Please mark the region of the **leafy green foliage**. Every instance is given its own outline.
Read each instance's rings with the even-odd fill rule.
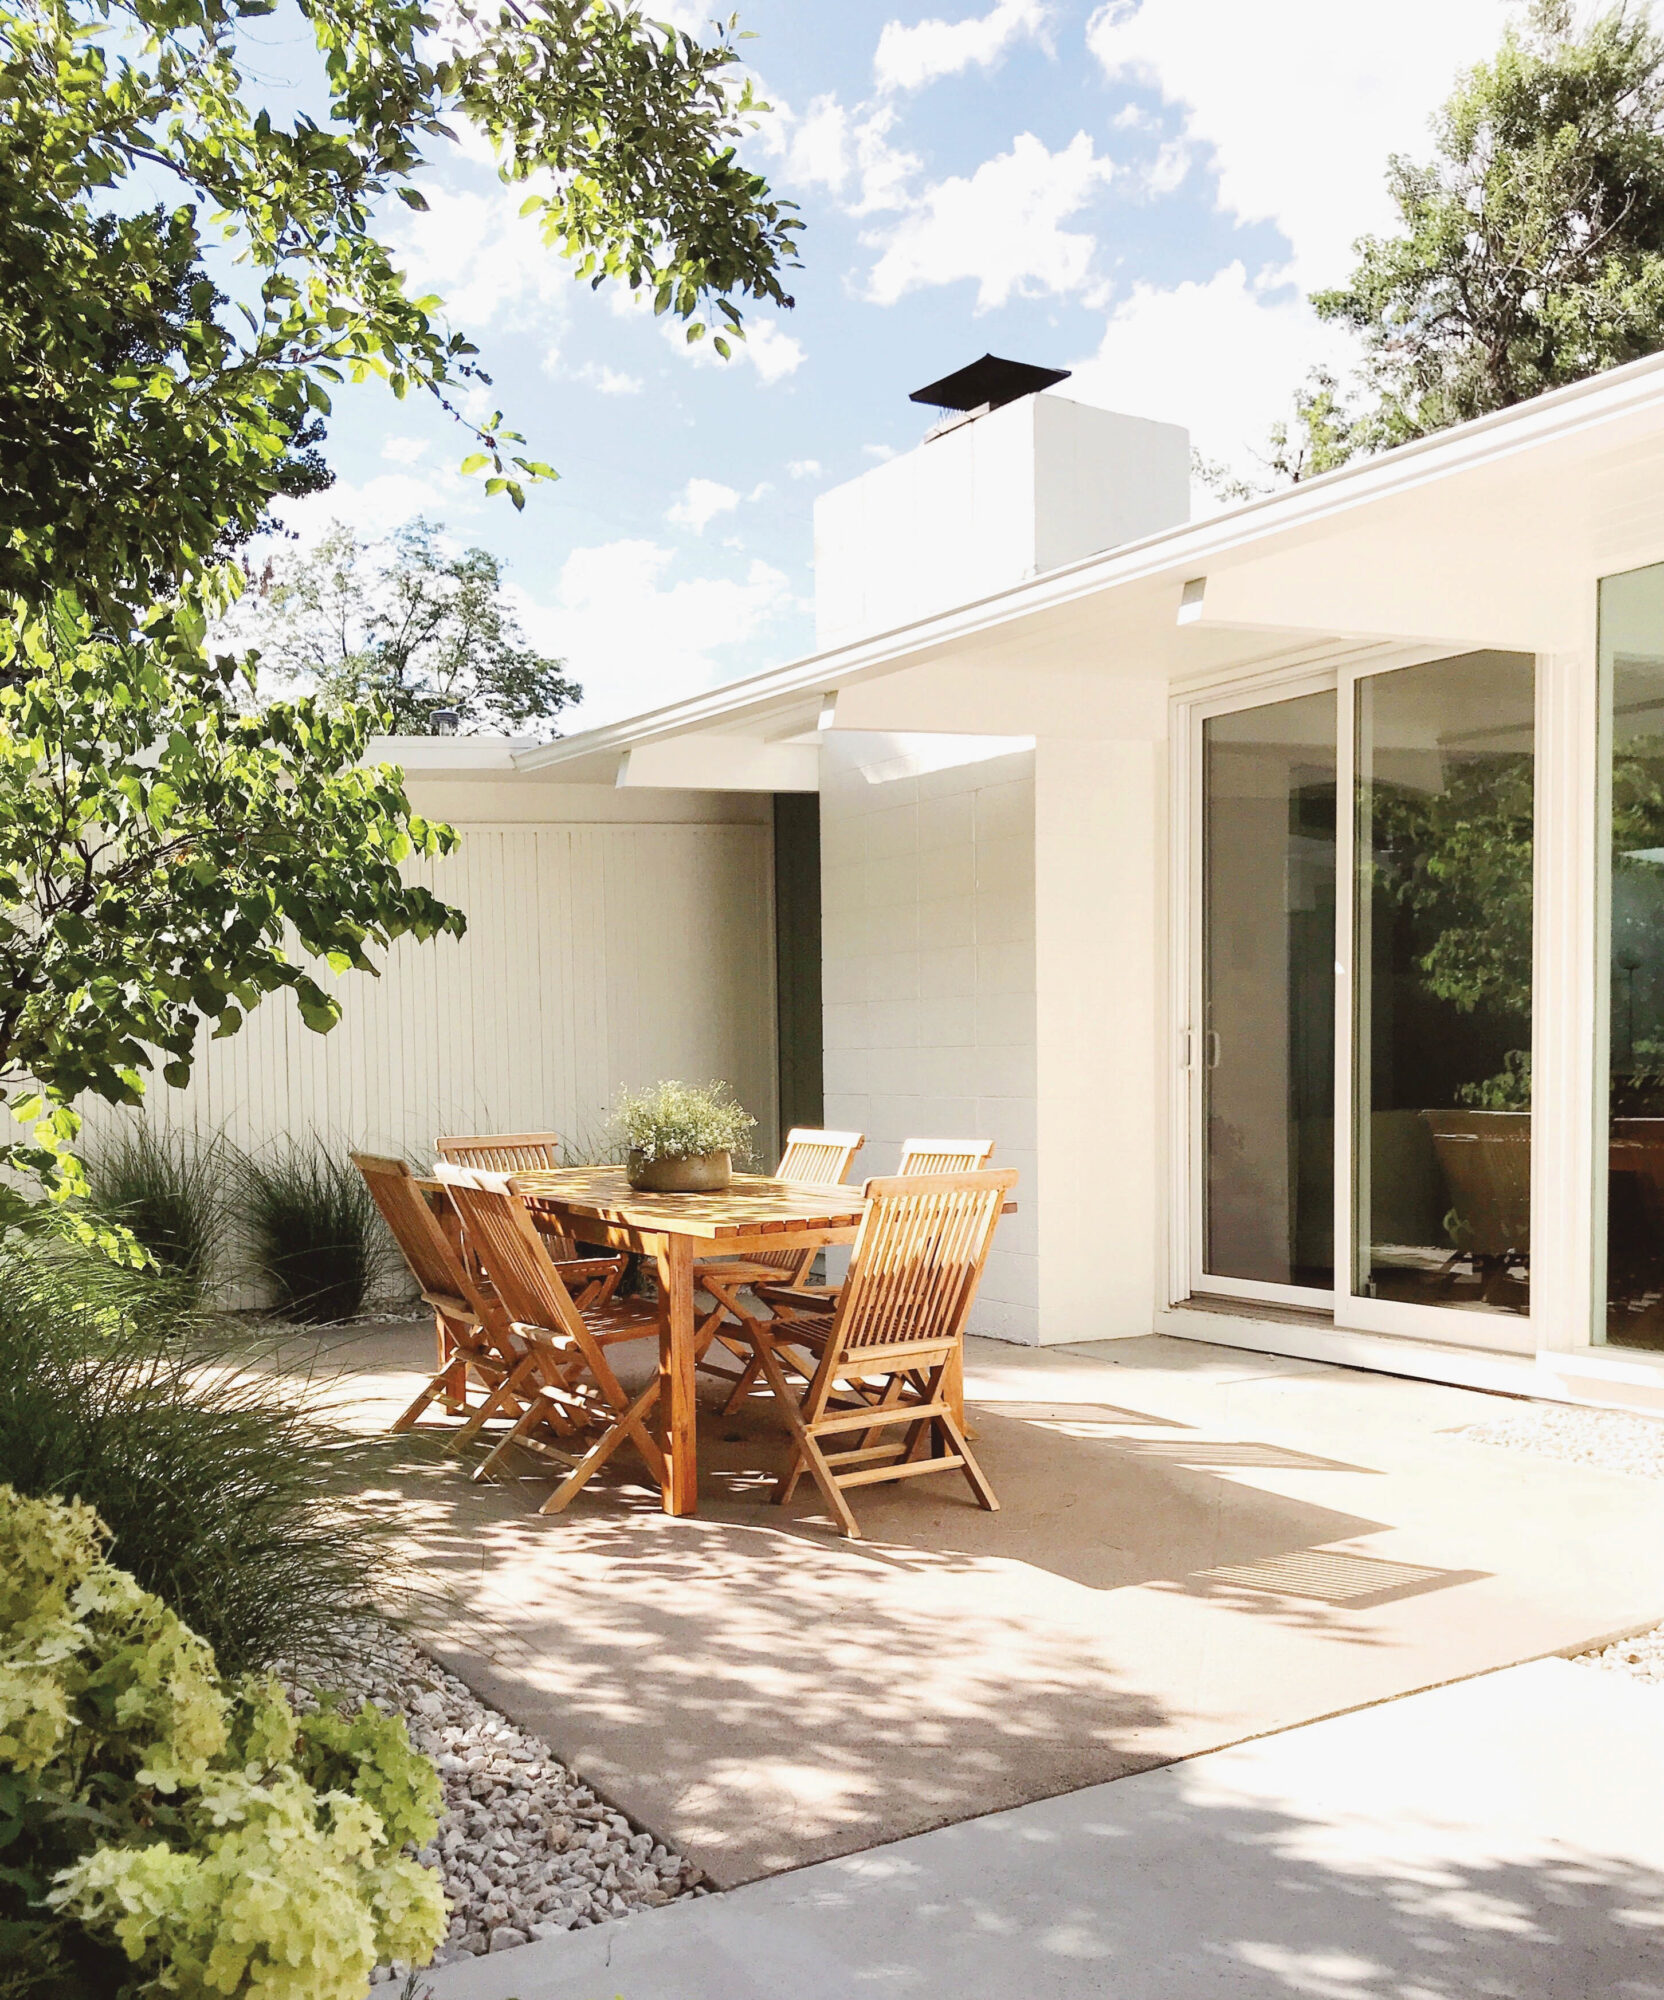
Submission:
[[[113,1102],[137,1103],[159,1052],[167,1082],[188,1082],[203,1021],[229,1036],[266,994],[288,990],[308,1025],[322,1032],[339,1018],[340,1004],[291,953],[293,945],[337,970],[375,970],[370,951],[400,936],[460,935],[464,918],[399,871],[407,857],[448,852],[456,836],[412,813],[396,769],[359,764],[375,716],[361,709],[331,714],[309,699],[238,715],[231,699],[239,669],[201,651],[201,620],[183,609],[156,613],[133,640],[103,639],[69,597],[60,595],[44,619],[0,620],[0,1063],[35,1080],[39,1093],[9,1096],[16,1115],[47,1114],[31,1149],[10,1149],[12,1161],[53,1177],[75,1122],[61,1109],[86,1090]]]
[[[307,107],[285,115],[257,101],[267,0],[0,0],[0,1077],[0,1101],[33,1130],[31,1143],[0,1147],[0,1164],[35,1174],[60,1194],[82,1193],[71,1104],[83,1092],[133,1104],[156,1062],[170,1084],[187,1082],[202,1027],[229,1035],[261,999],[285,988],[320,1032],[340,1011],[302,960],[367,971],[395,937],[461,933],[463,918],[401,875],[406,859],[445,852],[453,837],[412,813],[397,771],[356,768],[382,712],[300,700],[245,713],[252,672],[205,650],[206,625],[241,588],[230,558],[263,523],[272,499],[326,482],[317,446],[335,384],[377,378],[457,412],[457,389],[483,379],[472,342],[444,322],[439,299],[411,297],[375,222],[394,199],[418,208],[425,157],[466,121],[497,143],[504,178],[525,185],[550,243],[589,279],[619,278],[703,335],[707,320],[738,338],[746,300],[789,304],[779,274],[794,257],[799,222],[735,156],[756,102],[736,80],[733,22],[703,41],[593,0],[523,0],[438,14],[411,0],[299,0],[322,70]],[[495,417],[477,426],[467,466],[515,504],[552,468],[516,450],[525,440]],[[7,1188],[0,1223],[22,1220],[20,1197]]]
[[[1360,241],[1360,262],[1348,284],[1313,297],[1319,315],[1353,328],[1365,341],[1367,406],[1337,443],[1342,454],[1385,448],[1513,404],[1657,350],[1664,342],[1664,45],[1645,9],[1621,0],[1578,31],[1570,0],[1537,0],[1524,32],[1510,28],[1496,57],[1466,74],[1435,120],[1436,159],[1423,165],[1395,155],[1387,179],[1403,227],[1397,235]]]
[[[437,1878],[403,1851],[433,1838],[441,1800],[437,1772],[410,1748],[403,1721],[368,1709],[350,1720],[329,1709],[298,1721],[274,1683],[222,1681],[212,1648],[163,1601],[105,1558],[106,1531],[93,1508],[74,1502],[26,1499],[6,1485],[0,1495],[0,1995],[59,2000],[118,2000],[148,1992],[264,1996],[264,2000],[359,2000],[378,1961],[428,1961],[444,1934],[446,1911]]]
[[[729,1084],[718,1082],[698,1087],[667,1079],[646,1090],[622,1093],[614,1108],[614,1122],[621,1144],[647,1162],[698,1157],[709,1153],[727,1151],[742,1159],[749,1158],[756,1120],[735,1101]]]
[[[273,1367],[262,1350],[241,1348],[197,1311],[189,1289],[164,1274],[126,1269],[96,1253],[11,1244],[0,1246],[0,1465],[16,1488],[32,1496],[79,1497],[97,1508],[115,1537],[115,1555],[145,1586],[163,1596],[211,1644],[227,1670],[253,1670],[294,1651],[325,1652],[394,1574],[386,1533],[351,1498],[386,1460],[386,1441],[345,1435],[324,1418],[313,1395]]]
[[[315,1139],[292,1141],[264,1155],[239,1162],[240,1205],[255,1269],[270,1284],[278,1311],[291,1320],[313,1324],[334,1323],[356,1315],[390,1250],[385,1229],[367,1186],[349,1159]]]
[[[1378,909],[1396,907],[1412,932],[1414,965],[1426,991],[1465,1015],[1485,1011],[1521,1044],[1505,1053],[1502,1072],[1460,1091],[1461,1101],[1485,1109],[1524,1109],[1530,1104],[1530,1045],[1533,963],[1535,786],[1533,758],[1522,752],[1448,758],[1443,787],[1430,792],[1411,786],[1376,784],[1370,794],[1372,869]]]
[[[133,1123],[102,1147],[88,1169],[96,1208],[129,1233],[154,1262],[198,1293],[210,1274],[223,1235],[226,1218],[224,1148],[189,1133],[161,1133],[149,1124]]]
[[[390,714],[393,729],[402,734],[431,734],[437,709],[454,711],[461,729],[516,733],[549,721],[582,694],[557,659],[540,655],[527,644],[505,594],[499,560],[482,547],[448,553],[434,524],[418,520],[381,543],[367,543],[340,522],[313,549],[273,560],[241,607],[248,612],[240,629],[259,650],[262,664],[284,681],[310,680],[326,709],[367,702]]]
[[[794,254],[798,220],[734,154],[756,102],[735,80],[734,23],[706,43],[593,0],[537,0],[437,14],[410,0],[304,0],[300,10],[323,59],[322,99],[287,119],[248,97],[248,29],[272,11],[267,0],[5,0],[0,26],[0,520],[21,537],[0,536],[0,584],[38,603],[67,585],[113,626],[195,577],[258,524],[270,500],[311,476],[306,452],[336,382],[381,377],[398,396],[422,390],[456,414],[455,391],[478,373],[473,343],[444,324],[437,298],[411,298],[373,219],[388,200],[426,206],[418,185],[427,152],[469,121],[496,143],[505,180],[524,183],[553,250],[577,259],[578,276],[644,288],[697,337],[714,318],[724,342],[741,334],[744,299],[789,303],[778,273]],[[469,465],[519,506],[525,483],[551,474],[497,418],[481,426]],[[201,231],[208,221],[237,270],[237,301],[229,306],[203,267]],[[158,177],[179,191],[175,209],[150,205]]]

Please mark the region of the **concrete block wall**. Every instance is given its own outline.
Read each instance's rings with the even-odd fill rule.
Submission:
[[[826,1123],[868,1135],[854,1175],[890,1172],[907,1137],[992,1137],[996,1163],[1020,1170],[1019,1212],[1002,1222],[972,1320],[972,1331],[1027,1344],[1038,1341],[1035,993],[1034,757],[1027,751],[947,770],[871,783],[863,769],[888,764],[892,738],[834,730],[823,747],[821,784]]]

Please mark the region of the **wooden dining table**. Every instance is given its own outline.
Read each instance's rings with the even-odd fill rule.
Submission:
[[[713,1194],[661,1194],[632,1190],[622,1167],[530,1170],[513,1176],[512,1190],[563,1234],[579,1241],[652,1257],[656,1266],[659,1303],[659,1435],[664,1456],[663,1505],[667,1514],[683,1516],[697,1512],[697,1451],[695,1390],[696,1268],[699,1258],[738,1257],[761,1251],[800,1250],[854,1241],[866,1207],[859,1189],[846,1185],[822,1186],[737,1174],[727,1189]]]

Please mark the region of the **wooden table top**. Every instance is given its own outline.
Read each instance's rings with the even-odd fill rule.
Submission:
[[[847,1185],[819,1186],[738,1173],[720,1194],[667,1194],[633,1190],[620,1167],[588,1167],[552,1170],[530,1170],[513,1176],[513,1189],[535,1205],[559,1209],[563,1214],[663,1235],[687,1235],[710,1241],[729,1237],[835,1229],[858,1230],[866,1208],[859,1189]]]

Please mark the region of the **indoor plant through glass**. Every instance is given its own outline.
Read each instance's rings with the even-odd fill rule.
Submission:
[[[660,1192],[712,1192],[730,1185],[734,1157],[748,1158],[756,1120],[739,1105],[727,1084],[719,1082],[701,1087],[667,1079],[644,1091],[622,1093],[614,1111],[614,1124],[627,1151],[627,1174],[632,1188]]]

